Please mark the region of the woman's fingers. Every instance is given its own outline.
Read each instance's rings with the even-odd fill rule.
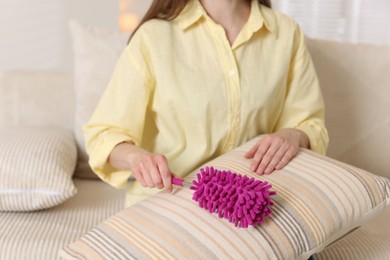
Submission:
[[[132,169],[133,174],[136,179],[140,182],[142,186],[152,188],[157,188],[161,189],[165,187],[169,192],[172,190],[171,177],[171,173],[169,169],[167,159],[162,155],[148,155],[141,160],[137,166]]]
[[[156,159],[158,159],[158,164],[157,164],[160,174],[163,183],[163,187],[165,187],[168,192],[171,192],[172,190],[172,182],[171,180],[172,176],[170,171],[168,167],[168,163],[166,158],[163,155]]]
[[[245,155],[246,158],[252,158],[250,169],[260,175],[264,174],[268,174],[272,173],[275,169],[279,170],[286,166],[288,163],[299,151],[300,144],[299,135],[293,135],[298,130],[292,129],[284,129],[276,133],[268,136],[256,143]]]
[[[139,167],[136,167],[132,169],[133,176],[140,182],[143,187],[147,187],[147,185],[143,177],[141,170],[140,171]]]
[[[146,187],[152,188],[155,187],[154,182],[152,179],[152,177],[150,171],[151,166],[149,165],[150,163],[148,159],[147,159],[141,163],[140,166],[141,172],[146,184]]]
[[[244,156],[244,157],[250,159],[248,158],[253,158],[256,152],[257,151],[260,144],[260,142],[257,142]]]
[[[283,159],[285,156],[289,148],[289,145],[285,143],[281,144],[283,145],[280,145],[277,151],[273,156],[271,160],[265,167],[264,174],[269,174],[273,172]]]
[[[265,140],[264,142],[260,141],[253,147],[255,148],[256,146],[255,154],[254,152],[253,159],[251,165],[251,170],[255,173],[258,169],[260,163],[264,155],[267,151],[271,144],[272,143],[268,142]]]
[[[265,173],[269,173],[270,170],[269,165],[274,158],[275,155],[281,146],[277,140],[271,140],[270,144],[267,145],[268,148],[265,153],[263,148],[262,150],[260,145],[258,152],[260,153],[256,153],[255,157],[257,157],[257,154],[261,155],[261,160],[259,157],[260,162],[256,171],[256,173],[260,174],[261,175]]]
[[[297,154],[298,150],[293,147],[289,147],[291,148],[287,150],[283,157],[276,166],[275,169],[278,170],[279,170],[285,167],[292,158]]]

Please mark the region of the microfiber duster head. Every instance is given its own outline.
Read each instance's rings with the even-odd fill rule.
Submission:
[[[277,194],[269,189],[273,186],[265,182],[237,174],[230,171],[223,171],[208,167],[200,169],[200,173],[197,174],[197,180],[192,181],[193,185],[189,188],[194,190],[193,199],[198,202],[200,207],[207,209],[211,213],[217,212],[219,217],[227,219],[236,226],[246,228],[250,225],[264,224],[264,217],[269,217],[273,211],[269,208],[274,204],[270,196]]]

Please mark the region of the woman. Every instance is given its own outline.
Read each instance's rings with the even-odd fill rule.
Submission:
[[[127,206],[163,188],[172,191],[171,178],[172,174],[183,177],[202,164],[258,135],[269,134],[255,145],[244,157],[251,159],[251,170],[259,174],[269,174],[284,167],[298,152],[301,146],[324,154],[329,139],[323,122],[324,112],[323,101],[313,65],[304,44],[304,36],[296,23],[289,18],[271,9],[268,0],[155,0],[118,61],[112,79],[90,121],[85,127],[86,144],[92,169],[105,181],[116,187],[124,187],[131,175],[137,180],[128,187]]]

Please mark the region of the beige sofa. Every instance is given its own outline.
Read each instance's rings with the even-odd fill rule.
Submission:
[[[380,46],[345,44],[316,40],[308,40],[307,44],[312,55],[322,86],[327,108],[326,120],[331,141],[328,153],[329,156],[386,177],[390,177],[389,155],[390,119],[390,47]],[[60,205],[45,210],[30,212],[0,212],[0,259],[57,259],[59,250],[65,245],[75,240],[99,223],[122,209],[124,201],[124,190],[117,190],[96,179],[83,179],[75,177],[73,181],[78,190],[77,194]],[[51,71],[9,71],[0,75],[0,128],[7,128],[13,126],[55,126],[73,131],[75,112],[75,103],[72,73]],[[315,259],[390,259],[390,208],[388,207],[380,216],[331,245],[323,252],[314,256]]]

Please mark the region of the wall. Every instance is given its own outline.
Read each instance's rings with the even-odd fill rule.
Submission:
[[[75,19],[88,24],[104,27],[108,29],[117,30],[117,24],[119,0],[0,0],[0,71],[15,69],[47,69],[72,70],[72,47],[67,23],[71,19]],[[312,37],[346,41],[386,44],[390,44],[390,0],[350,0],[346,1],[334,0],[313,1],[309,0],[273,0],[274,7],[290,15],[298,21],[307,35]],[[131,2],[131,7],[138,16],[142,16],[149,6],[152,0],[126,0]]]
[[[104,27],[108,29],[117,30],[118,4],[119,1],[107,0],[101,0],[97,1],[89,0],[0,0],[0,72],[12,69],[44,69],[71,70],[73,62],[72,57],[72,49],[68,26],[69,19],[75,19],[88,24]],[[150,4],[151,0],[134,0],[133,8],[135,13],[142,16]]]

